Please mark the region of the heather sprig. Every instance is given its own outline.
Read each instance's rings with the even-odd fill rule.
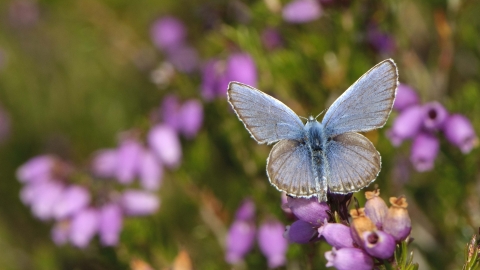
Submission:
[[[316,199],[290,198],[287,204],[298,220],[286,228],[284,237],[291,242],[302,244],[325,241],[332,246],[332,250],[325,253],[328,268],[332,266],[338,269],[371,269],[375,266],[390,269],[416,269],[417,265],[412,263],[412,255],[407,256],[407,245],[410,240],[411,222],[407,209],[408,205],[404,197],[390,197],[391,206],[389,208],[380,196],[380,190],[365,192],[367,199],[364,209],[357,205],[351,210],[349,216],[339,214],[336,210],[331,211],[334,204],[336,209],[348,209],[349,200],[343,200],[345,204],[340,207],[338,202],[342,200],[333,200],[326,203],[319,203]]]

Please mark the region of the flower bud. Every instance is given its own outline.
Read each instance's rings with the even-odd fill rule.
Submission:
[[[382,231],[375,230],[369,232],[367,231],[363,233],[364,244],[364,248],[367,253],[374,257],[381,259],[387,259],[393,256],[396,246],[395,239],[389,234]]]
[[[413,138],[420,130],[422,124],[424,112],[421,106],[415,105],[404,109],[397,117],[394,121],[392,128],[388,132],[387,130],[387,135],[394,146],[398,146],[406,139]]]
[[[413,105],[417,105],[419,103],[419,99],[418,95],[415,91],[414,89],[407,85],[402,83],[398,84],[397,93],[394,103],[393,108],[398,111],[401,111]]]
[[[172,16],[165,16],[155,21],[152,26],[150,31],[151,37],[153,41],[157,48],[161,49],[166,50],[177,47],[185,41],[186,36],[186,32],[184,24],[178,19]]]
[[[321,16],[323,12],[321,6],[317,1],[305,0],[296,0],[289,3],[283,8],[282,12],[282,16],[284,20],[291,23],[295,23],[299,24],[302,23],[306,23],[317,19]]]
[[[255,227],[253,223],[241,220],[236,220],[231,226],[228,232],[226,240],[226,255],[225,259],[228,263],[233,264],[237,263],[242,260],[245,255],[252,249],[254,243],[255,237]]]
[[[318,229],[319,236],[323,236],[328,244],[329,244],[335,248],[339,249],[344,248],[352,248],[354,247],[353,243],[354,241],[352,237],[351,231],[349,227],[343,224],[337,223],[329,223],[325,222],[323,226]]]
[[[464,154],[468,153],[475,147],[479,144],[478,138],[475,132],[469,119],[462,115],[458,114],[454,114],[449,117],[445,122],[443,127],[443,131],[448,141],[458,147]]]
[[[339,250],[334,249],[333,247],[332,251],[326,252],[325,257],[328,261],[326,265],[328,267],[334,267],[338,270],[349,270],[353,269],[358,270],[369,270],[373,269],[374,263],[373,258],[369,256],[366,252],[360,249],[356,248],[343,248]]]
[[[412,144],[410,159],[415,169],[420,172],[427,171],[431,170],[434,166],[434,162],[439,151],[440,144],[438,138],[430,134],[426,133],[421,133],[417,135]]]
[[[237,81],[249,85],[256,87],[257,83],[257,74],[256,65],[254,59],[247,53],[234,53],[229,56],[227,60],[227,64],[226,75],[230,81]]]
[[[409,235],[411,231],[411,221],[407,209],[407,205],[406,198],[402,197],[397,198],[392,196],[389,201],[392,205],[389,209],[383,225],[383,230],[387,233],[393,236],[396,241],[402,241],[406,239]]]
[[[364,210],[367,217],[376,225],[377,229],[382,229],[382,225],[385,217],[388,211],[388,207],[384,201],[379,195],[381,190],[377,189],[373,191],[368,191],[364,193],[367,199]]]
[[[53,168],[56,161],[54,157],[46,155],[42,155],[31,159],[18,168],[16,175],[20,182],[26,183],[29,182],[34,182],[35,180],[42,179],[51,178]]]
[[[254,202],[250,199],[245,199],[237,210],[235,215],[235,219],[238,220],[249,221],[253,221],[253,220],[255,216],[255,206]]]
[[[287,217],[287,218],[291,219],[295,219],[295,216],[294,216],[292,211],[288,205],[288,197],[285,192],[282,192],[281,195],[281,208]]]
[[[122,141],[118,149],[116,175],[120,183],[125,184],[130,184],[134,179],[138,171],[139,164],[139,159],[141,155],[142,151],[142,147],[139,141],[132,139],[127,139]]]
[[[364,212],[364,208],[359,208],[361,209],[351,209],[350,213],[352,217],[351,227],[350,225],[352,238],[354,239],[358,246],[363,246],[364,241],[363,236],[363,232],[367,231],[371,231],[375,229],[376,227],[374,223],[367,217],[366,217]]]
[[[70,240],[73,245],[80,248],[85,248],[97,232],[98,230],[98,211],[92,208],[90,209],[84,209],[79,212],[72,217],[70,231]]]
[[[258,236],[258,242],[261,252],[267,257],[268,263],[269,268],[276,268],[285,264],[286,260],[285,256],[288,246],[287,239],[283,238],[283,234],[285,229],[284,225],[278,221],[274,220],[270,220],[262,224],[259,229]]]
[[[313,225],[307,222],[300,220],[296,220],[292,225],[288,226],[286,230],[283,235],[285,239],[290,240],[288,241],[293,242],[301,244],[305,244],[316,238],[317,234],[318,234],[317,230],[313,226]]]
[[[329,210],[329,206],[325,202],[319,203],[316,197],[308,198],[297,198],[287,197],[288,205],[292,211],[295,216],[299,219],[317,226],[321,225],[328,216],[327,211]]]
[[[125,190],[121,197],[121,205],[126,215],[135,216],[139,216],[148,215],[152,214],[157,211],[160,205],[159,198],[154,193],[146,192],[148,191],[135,190],[129,189],[131,190]]]
[[[100,238],[100,242],[105,246],[113,246],[118,244],[119,240],[120,233],[122,229],[123,223],[123,217],[121,209],[119,205],[111,203],[103,206],[99,211],[99,222],[98,233]]]
[[[441,129],[444,123],[448,116],[448,113],[444,106],[437,102],[429,102],[431,103],[427,103],[423,106],[425,115],[423,120],[423,124],[424,128],[428,130],[435,131]]]

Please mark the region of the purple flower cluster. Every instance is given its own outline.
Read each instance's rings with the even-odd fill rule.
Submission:
[[[202,69],[202,79],[201,92],[204,99],[208,101],[212,100],[217,97],[225,97],[227,90],[229,81],[235,81],[256,87],[257,83],[257,74],[255,62],[251,56],[247,53],[233,53],[225,61],[215,58],[208,60],[204,65]]]
[[[179,136],[181,134],[188,138],[194,138],[201,127],[203,119],[203,108],[197,100],[188,100],[182,104],[173,96],[167,96],[160,109],[163,122],[153,126],[147,134],[147,143],[142,143],[133,132],[123,136],[117,148],[103,149],[96,152],[92,160],[91,175],[87,175],[57,157],[46,155],[33,158],[20,167],[17,172],[17,177],[24,185],[21,191],[22,202],[31,207],[34,216],[44,221],[54,220],[55,224],[52,230],[53,241],[59,245],[69,242],[75,246],[85,248],[97,233],[102,245],[109,246],[118,244],[123,221],[126,216],[140,216],[154,214],[160,206],[159,198],[154,192],[160,189],[164,168],[176,168],[180,163],[182,154]],[[131,186],[134,182],[138,178],[141,189],[132,189]],[[85,179],[82,184],[75,183],[77,179]],[[113,178],[117,181],[107,181]]]
[[[11,25],[19,28],[27,28],[35,26],[38,22],[40,18],[40,11],[38,3],[36,1],[26,0],[16,0],[10,2],[8,9],[8,13],[9,21]]]
[[[465,116],[458,114],[451,114],[439,103],[434,101],[421,105],[417,93],[410,87],[404,84],[400,84],[398,88],[396,100],[393,108],[400,113],[394,121],[392,128],[386,133],[394,146],[399,146],[405,139],[413,139],[410,159],[416,170],[421,172],[431,170],[434,166],[434,162],[439,151],[440,145],[438,137],[438,133],[443,133],[448,141],[459,148],[465,154],[470,152],[474,147],[478,145],[478,138],[473,128],[471,123]]]
[[[287,205],[298,220],[286,228],[284,237],[292,242],[303,244],[323,240],[331,245],[333,249],[325,254],[328,261],[327,267],[333,266],[339,269],[373,269],[374,259],[392,259],[397,243],[403,241],[410,235],[411,227],[411,222],[406,208],[407,204],[405,198],[390,198],[391,205],[390,209],[379,196],[379,189],[372,192],[366,191],[367,201],[364,208],[350,210],[350,214],[352,218],[348,227],[348,220],[342,220],[342,223],[333,223],[333,218],[331,208],[327,203],[319,203],[315,197],[309,199],[301,198],[288,198]]]
[[[246,199],[239,208],[236,213],[234,221],[229,229],[226,240],[226,254],[225,258],[228,263],[233,264],[240,262],[253,247],[255,242],[256,237],[261,251],[267,258],[269,268],[275,268],[284,265],[286,261],[285,255],[288,247],[288,243],[282,236],[284,229],[284,225],[275,219],[269,219],[261,224],[257,233],[255,225],[255,206],[252,200]]]
[[[395,41],[393,38],[393,36],[385,32],[380,30],[378,24],[374,23],[372,23],[368,26],[367,31],[367,40],[369,43],[374,49],[380,53],[390,55],[388,54],[392,54],[395,51],[396,47]]]
[[[102,203],[95,203],[94,193],[90,186],[78,184],[73,184],[71,180],[78,176],[74,168],[58,158],[53,156],[44,155],[33,158],[20,167],[17,172],[18,179],[25,185],[22,189],[20,194],[22,202],[31,207],[32,213],[42,221],[54,220],[55,224],[52,230],[52,240],[59,245],[69,242],[76,247],[83,248],[87,246],[94,236],[98,234],[102,245],[111,246],[118,243],[124,217],[136,215],[148,215],[154,213],[159,207],[158,197],[154,194],[147,191],[126,189],[121,192],[112,191],[102,197]]]
[[[191,73],[191,72],[195,71],[198,66],[198,54],[195,48],[194,48],[186,43],[187,32],[183,23],[178,19],[172,16],[166,16],[156,20],[152,25],[150,32],[152,40],[155,46],[166,54],[167,59],[175,68],[181,72]]]
[[[321,17],[323,13],[323,11],[319,1],[315,0],[295,0],[285,5],[282,11],[282,16],[285,21],[292,23],[306,23],[317,19]]]

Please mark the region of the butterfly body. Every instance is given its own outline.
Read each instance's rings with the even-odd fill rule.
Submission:
[[[381,167],[380,155],[371,142],[359,133],[382,127],[388,118],[395,98],[398,81],[398,74],[394,60],[388,59],[378,64],[366,73],[336,100],[327,111],[321,123],[311,116],[304,125],[300,119],[293,111],[280,101],[250,86],[235,82],[229,83],[228,96],[229,102],[246,128],[257,142],[270,144],[275,143],[267,160],[267,173],[270,183],[279,190],[295,197],[306,197],[317,196],[319,201],[327,201],[327,192],[345,194],[360,190],[376,179]]]

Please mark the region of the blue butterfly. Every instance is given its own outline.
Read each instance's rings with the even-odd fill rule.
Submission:
[[[277,142],[273,147],[267,160],[267,173],[270,183],[278,189],[294,197],[307,197],[317,196],[319,201],[323,202],[327,201],[327,192],[345,194],[357,191],[367,186],[375,180],[381,168],[381,158],[374,146],[367,138],[356,132],[366,132],[384,126],[392,109],[398,83],[398,71],[393,59],[387,59],[376,65],[362,76],[339,97],[327,111],[321,123],[311,116],[307,120],[306,124],[289,108],[285,104],[253,87],[237,82],[230,82],[228,90],[228,100],[239,118],[256,141],[261,144],[265,143],[270,144]]]

